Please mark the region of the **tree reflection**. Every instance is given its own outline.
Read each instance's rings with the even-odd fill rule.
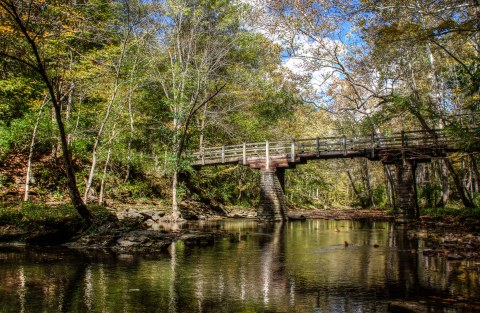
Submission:
[[[350,221],[331,221],[311,220],[303,223],[267,224],[258,225],[250,221],[219,223],[221,230],[227,229],[237,235],[239,240],[219,239],[212,247],[188,247],[180,241],[170,247],[170,254],[156,257],[81,253],[69,251],[21,251],[0,252],[0,312],[150,312],[306,312],[385,312],[387,301],[421,295],[451,296],[460,295],[473,298],[480,296],[479,276],[473,261],[454,263],[438,257],[426,257],[417,251],[423,248],[421,241],[407,239],[407,233],[386,223],[358,223]],[[344,240],[350,244],[345,248]]]

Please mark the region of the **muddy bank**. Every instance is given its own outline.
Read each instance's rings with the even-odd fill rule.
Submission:
[[[31,220],[33,209],[25,213],[22,208],[13,208],[12,212],[16,214],[14,219],[0,221],[0,245],[21,245],[33,247],[42,246],[46,247],[61,246],[78,249],[99,250],[108,250],[116,253],[149,254],[163,253],[174,241],[180,240],[189,246],[201,246],[212,245],[217,240],[233,237],[232,234],[218,230],[207,232],[201,232],[177,227],[186,220],[181,220],[176,223],[171,223],[169,216],[163,211],[150,208],[129,208],[121,210],[108,209],[102,209],[102,214],[95,215],[93,224],[86,226],[78,215],[69,215],[46,219],[41,213],[36,215],[35,220]],[[219,215],[202,211],[202,213],[213,217]],[[47,206],[38,210],[48,210]]]
[[[440,256],[452,260],[474,259],[476,260],[480,259],[480,221],[476,219],[449,216],[440,218],[435,218],[424,216],[417,222],[410,225],[410,229],[408,235],[412,237],[416,237],[424,241],[425,245],[423,250],[423,254],[429,256]]]
[[[388,307],[388,311],[392,313],[424,313],[441,311],[443,312],[447,310],[450,311],[455,310],[456,312],[469,313],[480,312],[480,302],[460,302],[454,299],[428,299],[428,301],[424,300],[418,301],[397,301],[389,303]]]
[[[393,216],[388,214],[388,211],[383,209],[358,209],[354,208],[348,209],[311,209],[313,210],[291,208],[289,211],[289,216],[305,216],[306,218],[319,219],[347,220],[359,220],[382,221],[393,221]]]

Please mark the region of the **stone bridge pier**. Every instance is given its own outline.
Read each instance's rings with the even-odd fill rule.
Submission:
[[[269,162],[268,166],[263,163],[250,164],[251,167],[260,170],[261,174],[260,181],[260,200],[257,212],[257,219],[261,221],[267,221],[271,222],[287,220],[288,209],[284,192],[285,169],[294,167],[286,161],[282,162],[278,161],[273,162]],[[391,164],[395,166],[394,184],[395,194],[395,204],[394,213],[396,222],[402,224],[418,219],[419,215],[419,210],[417,200],[416,175],[415,174],[417,161],[410,158],[394,158],[383,163],[387,164]]]
[[[416,177],[415,173],[416,169],[416,162],[412,160],[397,160],[395,163],[395,183],[396,205],[394,210],[395,216],[395,221],[399,223],[406,223],[418,219],[419,215],[419,211],[417,199]]]
[[[260,182],[260,200],[257,212],[257,218],[261,221],[283,221],[287,220],[288,210],[284,190],[285,170],[290,167],[284,166],[257,166],[261,173]],[[395,171],[394,180],[395,188],[395,204],[394,213],[396,222],[401,224],[408,223],[419,218],[419,211],[417,199],[416,176],[415,174],[417,165],[417,161],[407,158],[398,158],[385,163],[395,165]]]
[[[287,220],[287,207],[284,192],[284,185],[285,169],[281,168],[277,168],[272,170],[261,170],[260,187],[260,201],[257,213],[257,219],[261,221],[283,221]]]

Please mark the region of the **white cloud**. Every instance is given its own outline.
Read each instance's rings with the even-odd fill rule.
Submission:
[[[332,60],[332,51],[335,49],[341,53],[345,51],[345,48],[341,42],[326,37],[312,38],[294,31],[286,25],[282,25],[275,17],[267,13],[266,0],[237,0],[241,3],[245,3],[251,6],[255,17],[250,21],[255,24],[245,26],[251,31],[259,33],[263,35],[272,42],[281,45],[285,51],[289,51],[289,57],[284,57],[282,66],[290,71],[295,75],[301,76],[309,78],[308,92],[310,93],[309,97],[321,97],[330,86],[334,79],[338,78],[339,74],[335,72],[331,66]]]

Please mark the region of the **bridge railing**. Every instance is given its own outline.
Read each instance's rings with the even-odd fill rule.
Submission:
[[[342,153],[347,156],[348,151],[371,150],[373,154],[374,149],[390,149],[423,147],[427,148],[453,146],[455,143],[445,130],[434,130],[433,132],[421,131],[405,131],[388,134],[381,134],[323,137],[292,140],[287,140],[268,142],[247,143],[225,146],[204,148],[199,152],[193,154],[195,164],[208,164],[227,163],[243,161],[245,165],[248,158],[256,157],[261,158],[267,158],[281,155],[290,157],[292,162],[295,162],[295,157],[299,155],[316,153],[317,155],[331,153]]]

